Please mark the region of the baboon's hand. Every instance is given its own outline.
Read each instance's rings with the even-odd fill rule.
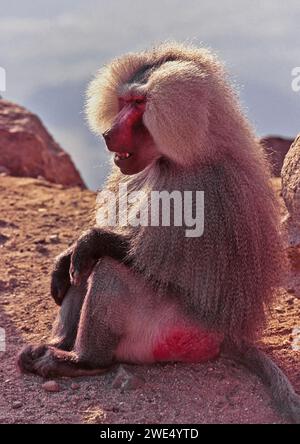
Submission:
[[[70,271],[70,281],[72,285],[80,285],[83,280],[88,278],[94,266],[99,259],[104,256],[108,256],[120,261],[127,261],[127,255],[129,248],[129,239],[116,233],[98,227],[94,227],[83,234],[74,245],[71,256]]]
[[[95,264],[99,258],[103,255],[101,246],[102,242],[101,237],[101,233],[98,229],[94,228],[81,235],[75,244],[71,257],[70,270],[69,269],[70,280],[71,284],[76,286],[80,285],[83,279],[87,279],[91,272]]]
[[[70,266],[71,260],[72,247],[71,247],[56,258],[54,266],[51,277],[51,294],[55,302],[59,305],[61,305],[65,295],[71,285],[69,273]]]

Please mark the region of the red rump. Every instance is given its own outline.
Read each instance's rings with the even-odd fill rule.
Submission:
[[[155,346],[153,351],[153,355],[156,361],[171,361],[194,362],[203,362],[217,357],[220,352],[220,346],[222,342],[222,338],[220,334],[205,331],[195,327],[177,327],[169,332],[166,336],[164,340],[160,340]]]

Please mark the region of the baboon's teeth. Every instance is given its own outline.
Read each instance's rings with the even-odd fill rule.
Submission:
[[[117,152],[115,155],[116,158],[121,160],[128,159],[131,155],[131,154],[127,152],[121,153],[122,152]]]

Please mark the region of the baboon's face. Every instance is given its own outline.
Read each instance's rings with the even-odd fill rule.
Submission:
[[[123,174],[132,175],[137,173],[143,170],[155,160],[159,157],[159,153],[151,135],[143,123],[143,116],[146,104],[146,97],[141,95],[133,95],[129,93],[123,97],[119,97],[119,112],[112,127],[103,134],[108,150],[114,153],[114,162],[120,169]]]
[[[145,112],[147,99],[145,94],[141,93],[141,88],[147,81],[150,72],[153,67],[145,66],[140,69],[124,87],[123,92],[118,96],[119,111],[111,128],[103,134],[107,147],[110,151],[114,153],[114,161],[124,175],[133,175],[143,170],[154,161],[161,156],[149,131],[146,127],[143,121],[144,112]]]

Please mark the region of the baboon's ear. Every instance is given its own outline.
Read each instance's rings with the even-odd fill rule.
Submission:
[[[177,163],[185,165],[194,163],[196,157],[204,154],[202,149],[207,139],[208,122],[209,114],[208,109],[209,85],[209,76],[202,70],[200,66],[190,61],[173,61],[165,63],[152,73],[147,84],[147,103],[144,118],[144,122],[154,139],[159,149],[164,155]]]

